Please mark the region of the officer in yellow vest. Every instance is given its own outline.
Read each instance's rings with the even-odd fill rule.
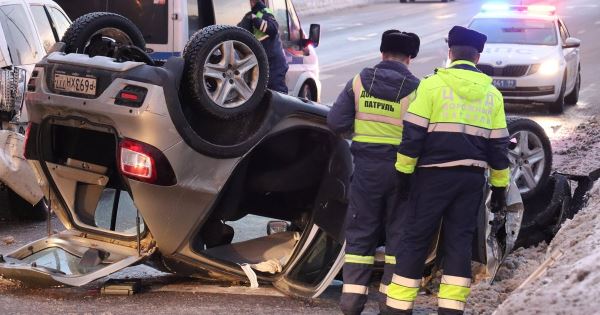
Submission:
[[[386,245],[385,272],[380,289],[383,293],[380,305],[385,306],[385,291],[393,273],[395,251],[392,245],[399,242],[389,242],[395,238],[400,230],[400,221],[399,209],[396,205],[396,177],[394,166],[398,146],[401,140],[403,127],[403,114],[407,109],[419,81],[408,69],[409,62],[418,55],[420,43],[419,37],[412,33],[390,30],[383,33],[381,44],[382,61],[373,68],[367,68],[350,80],[334,104],[328,116],[328,125],[334,131],[340,134],[353,132],[351,149],[354,159],[354,172],[351,184],[345,230],[346,243],[343,276],[344,283],[340,306],[344,314],[360,314],[366,304],[376,248],[386,237],[390,247]]]
[[[405,223],[412,228],[404,230],[397,247],[396,270],[387,292],[388,314],[411,314],[423,273],[425,259],[434,234],[442,223],[442,241],[441,254],[443,274],[438,295],[438,314],[462,314],[470,292],[472,247],[478,212],[484,198],[485,172],[489,168],[489,183],[492,187],[492,211],[496,212],[505,206],[505,190],[509,183],[508,134],[502,94],[492,85],[492,79],[478,70],[476,66],[487,39],[485,35],[456,25],[449,33],[448,39],[450,64],[448,68],[436,70],[435,74],[422,81],[404,119],[404,128],[402,142],[399,147],[396,168],[399,173],[399,187],[405,191],[409,189]]]
[[[279,92],[287,94],[288,90],[285,80],[286,74],[289,67],[287,63],[282,45],[279,36],[279,27],[272,10],[265,5],[262,0],[250,0],[250,4],[252,9],[243,19],[238,26],[250,31],[262,44],[266,52],[269,63],[269,79],[268,88]]]

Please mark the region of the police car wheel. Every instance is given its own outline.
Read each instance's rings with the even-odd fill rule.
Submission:
[[[213,25],[200,30],[194,34],[184,49],[183,56],[185,60],[184,81],[184,90],[194,107],[219,119],[230,120],[245,116],[253,112],[260,105],[267,88],[269,76],[269,67],[266,53],[258,40],[249,32],[239,27],[220,25]]]
[[[141,32],[133,22],[122,16],[114,13],[104,12],[94,12],[82,16],[75,20],[65,33],[61,41],[66,44],[65,53],[84,53],[93,56],[105,56],[112,57],[118,47],[127,46],[135,46],[145,51],[145,41]]]
[[[556,101],[548,104],[548,108],[550,112],[551,113],[556,114],[560,114],[564,112],[565,102],[566,77],[566,74],[565,74],[558,97]]]
[[[565,103],[568,105],[574,105],[578,103],[581,84],[581,74],[579,69],[577,76],[575,85],[571,93],[566,96],[565,99]]]
[[[543,128],[538,124],[532,120],[526,118],[516,117],[507,117],[507,125],[510,136],[511,142],[509,150],[509,156],[511,172],[511,177],[515,182],[521,193],[523,200],[527,200],[532,198],[538,194],[546,185],[552,168],[552,151],[550,141]]]

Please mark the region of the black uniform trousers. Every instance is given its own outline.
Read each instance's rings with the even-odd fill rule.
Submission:
[[[344,314],[361,314],[369,294],[367,288],[370,283],[374,262],[374,257],[376,249],[385,236],[386,242],[386,262],[382,281],[383,287],[390,283],[394,270],[395,254],[394,245],[398,244],[402,225],[401,208],[397,204],[397,198],[395,160],[391,159],[386,161],[379,158],[370,158],[362,156],[355,157],[354,161],[355,167],[350,187],[349,206],[347,213],[345,230],[346,244],[345,250],[346,260],[343,269],[343,276],[344,286],[340,304],[340,308]],[[385,305],[385,292],[379,295],[381,304]]]
[[[442,222],[441,248],[443,275],[471,278],[472,242],[476,228],[478,212],[483,201],[485,180],[484,169],[476,167],[460,167],[441,168],[435,167],[430,168],[422,167],[418,168],[412,179],[410,195],[406,206],[405,225],[410,228],[404,229],[398,245],[396,258],[397,262],[395,274],[401,277],[412,279],[421,279],[424,271],[424,266],[434,235]],[[439,314],[458,314],[463,313],[452,310],[440,308]],[[410,311],[389,312],[386,314],[401,314],[412,313]]]

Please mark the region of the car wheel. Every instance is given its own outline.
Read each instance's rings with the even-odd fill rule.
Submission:
[[[572,92],[565,97],[565,103],[569,105],[576,105],[579,99],[579,95],[581,84],[581,74],[579,69],[578,72],[575,85]]]
[[[561,87],[561,89],[558,97],[556,101],[549,104],[549,111],[554,114],[560,114],[564,112],[565,98],[566,79],[566,75],[565,73]]]
[[[316,102],[316,98],[313,92],[312,86],[308,83],[304,83],[301,88],[298,97]]]
[[[94,12],[82,16],[75,20],[65,33],[61,41],[66,44],[65,53],[83,53],[92,56],[104,56],[113,57],[118,47],[127,46],[135,46],[145,51],[145,41],[142,34],[135,24],[128,19],[118,14],[106,12]]]
[[[269,77],[269,66],[266,54],[262,46],[249,31],[233,26],[213,25],[196,32],[185,47],[183,55],[185,62],[184,78],[185,90],[188,97],[196,108],[206,112],[217,118],[229,120],[241,117],[251,113],[258,107],[266,91]]]
[[[552,153],[550,141],[542,127],[535,122],[529,119],[517,117],[508,117],[507,121],[511,142],[509,152],[509,156],[511,171],[511,177],[515,182],[521,193],[523,200],[530,199],[540,192],[547,183],[551,171],[552,163]]]
[[[400,3],[405,3],[408,1],[406,0],[400,0]]]

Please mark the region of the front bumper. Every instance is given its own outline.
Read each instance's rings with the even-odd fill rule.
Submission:
[[[537,73],[520,77],[493,77],[493,79],[512,80],[516,80],[516,87],[512,89],[499,89],[504,98],[505,102],[509,103],[516,102],[532,103],[541,102],[545,103],[550,102],[554,102],[558,99],[562,86],[564,69],[560,69],[555,75],[548,76]]]

